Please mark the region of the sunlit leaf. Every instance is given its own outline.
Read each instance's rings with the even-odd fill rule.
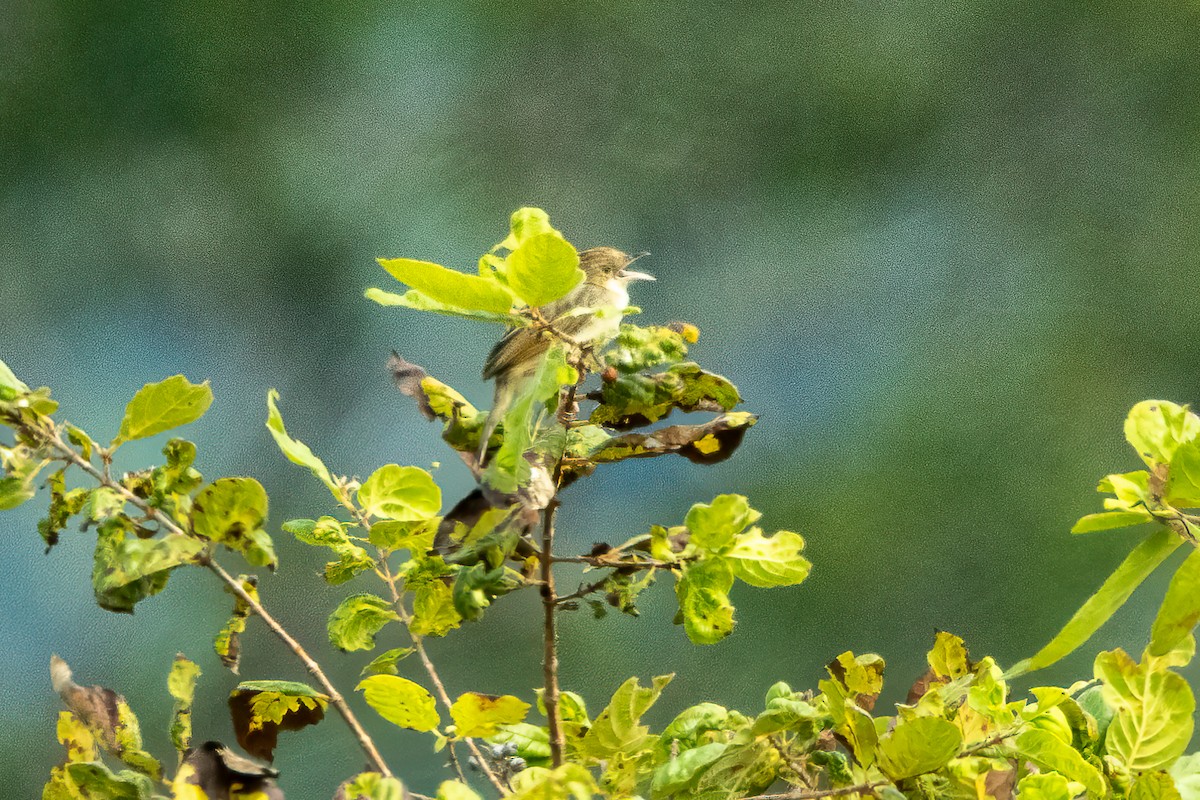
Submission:
[[[1151,469],[1158,464],[1169,464],[1176,450],[1181,443],[1194,439],[1200,431],[1200,419],[1184,406],[1162,400],[1148,400],[1136,404],[1129,413],[1124,426],[1126,438]]]
[[[263,528],[268,512],[268,498],[265,490],[257,480],[247,477],[226,477],[214,481],[197,495],[193,502],[192,529],[197,536],[222,544],[234,551],[241,553],[250,565],[274,568],[277,562],[271,538]]]
[[[1058,773],[1070,780],[1082,784],[1086,789],[1090,797],[1102,797],[1105,793],[1105,782],[1099,770],[1068,744],[1051,733],[1035,728],[1024,730],[1015,740],[1015,746],[1021,756],[1031,761],[1044,770]]]
[[[680,571],[675,586],[680,614],[689,639],[696,644],[714,644],[730,634],[734,626],[734,609],[728,596],[734,580],[733,570],[725,558],[711,558],[685,565]]]
[[[235,603],[232,615],[214,638],[214,649],[224,666],[234,673],[238,674],[241,652],[240,635],[245,631],[247,619],[251,613],[251,607],[246,601],[226,587],[226,591],[234,595]],[[257,580],[255,576],[240,575],[237,579],[242,589],[253,599],[258,600]]]
[[[1007,674],[1012,676],[1043,668],[1057,662],[1088,640],[1124,603],[1132,593],[1183,541],[1170,530],[1162,529],[1152,533],[1128,555],[1098,590],[1075,614],[1059,633],[1032,658],[1013,667]]]
[[[1114,711],[1114,717],[1107,730],[1105,744],[1108,753],[1122,760],[1133,771],[1164,769],[1183,753],[1191,739],[1195,701],[1191,689],[1183,677],[1161,665],[1134,662],[1122,649],[1100,653],[1095,662],[1095,677],[1102,682],[1104,702]]]
[[[1149,652],[1156,656],[1162,656],[1174,649],[1182,640],[1190,634],[1200,620],[1200,550],[1195,550],[1185,559],[1172,578],[1162,605],[1153,624]]]
[[[369,515],[404,522],[425,520],[438,514],[442,501],[440,489],[427,471],[416,467],[391,464],[379,468],[362,484],[357,493],[358,502]]]
[[[435,729],[441,722],[433,696],[424,688],[410,680],[392,675],[375,675],[362,680],[356,688],[364,693],[365,701],[385,719],[397,726],[423,732]]]
[[[525,239],[508,255],[506,274],[508,285],[517,296],[528,305],[534,307],[542,306],[567,295],[585,276],[579,267],[580,259],[577,250],[557,232],[542,232]]]
[[[934,717],[920,717],[902,723],[878,741],[878,762],[880,769],[892,779],[897,780],[911,777],[939,769],[956,756],[963,743],[959,729],[950,721]]]
[[[375,645],[375,636],[387,623],[401,619],[391,604],[382,598],[369,594],[355,594],[344,599],[329,617],[327,628],[330,641],[334,646],[344,651],[367,650],[373,649]]]
[[[333,800],[406,800],[407,795],[401,782],[393,777],[386,777],[377,772],[364,772],[342,783],[335,793]]]
[[[364,677],[379,674],[387,674],[394,675],[398,674],[396,663],[414,653],[414,648],[409,647],[403,648],[393,648],[382,653],[370,662],[361,670],[360,675]]]
[[[182,375],[177,375],[160,382],[147,384],[135,394],[128,404],[118,434],[111,443],[114,447],[131,440],[149,437],[173,428],[198,420],[207,410],[214,399],[208,381],[195,385]]]
[[[404,258],[387,259],[381,258],[377,262],[395,278],[436,302],[457,308],[503,314],[510,310],[513,302],[512,296],[504,286],[492,279],[461,273],[434,263]]]
[[[182,655],[177,653],[167,680],[168,690],[175,702],[170,729],[170,738],[176,749],[182,753],[190,747],[192,732],[192,707],[197,679],[201,672],[199,666]]]
[[[736,578],[756,587],[766,588],[795,585],[805,581],[811,568],[811,563],[801,555],[804,547],[804,540],[799,534],[788,531],[779,531],[769,537],[764,536],[760,528],[753,528],[737,536],[734,546],[724,553]]]
[[[501,726],[514,724],[523,721],[530,708],[529,704],[512,695],[496,696],[472,692],[468,692],[456,699],[450,708],[450,712],[456,727],[456,735],[463,738],[476,737],[490,737],[495,735]]]
[[[323,461],[315,455],[307,445],[289,436],[277,406],[279,394],[276,390],[270,389],[267,396],[268,414],[266,425],[281,451],[291,462],[309,469],[331,492],[335,498],[340,498],[339,491]]]

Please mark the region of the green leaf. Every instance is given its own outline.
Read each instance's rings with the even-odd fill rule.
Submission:
[[[423,732],[434,730],[441,722],[433,696],[421,686],[407,679],[391,675],[375,675],[362,680],[355,689],[363,691],[367,703],[385,719],[397,726]]]
[[[520,574],[509,568],[501,566],[490,570],[487,563],[480,562],[458,572],[452,591],[453,600],[455,608],[464,619],[474,621],[482,618],[484,610],[490,606],[495,599],[525,585]]]
[[[369,536],[370,541],[374,546],[387,551],[408,550],[415,555],[423,555],[431,551],[441,520],[440,516],[413,522],[402,522],[391,520],[379,521],[371,525]]]
[[[967,650],[962,639],[948,632],[937,631],[934,646],[927,655],[927,661],[936,676],[952,680],[960,678],[969,673],[971,668]]]
[[[699,365],[690,361],[670,366],[665,372],[650,375],[639,373],[622,375],[614,381],[604,383],[601,390],[600,404],[588,418],[591,422],[621,429],[646,425],[664,418],[677,409],[684,412],[701,411],[729,411],[737,405],[741,399],[737,387],[724,377],[701,369]]]
[[[247,477],[226,477],[214,481],[197,495],[192,505],[192,530],[198,536],[223,545],[234,551],[241,553],[252,566],[266,566],[274,569],[277,563],[271,538],[263,528],[268,512],[268,498],[265,490],[257,480]]]
[[[760,513],[750,508],[747,498],[740,495],[726,494],[717,496],[710,504],[695,503],[686,515],[685,523],[691,534],[691,542],[703,550],[716,553],[721,553],[729,549],[738,534],[761,517]]]
[[[426,558],[414,558],[406,563],[403,575],[407,587],[414,592],[413,617],[410,623],[410,630],[420,636],[443,636],[451,630],[460,626],[463,618],[456,609],[452,589],[444,579],[457,573],[458,567],[446,565],[440,555]]]
[[[801,555],[804,547],[804,540],[799,534],[788,531],[779,531],[769,538],[764,536],[760,528],[753,528],[737,536],[734,546],[723,554],[728,560],[735,576],[750,585],[762,588],[796,585],[806,580],[812,564]]]
[[[56,728],[57,740],[66,747],[66,761],[71,762],[84,762],[97,760],[97,750],[95,737],[89,729],[76,715],[69,711],[60,711]]]
[[[591,800],[598,791],[593,777],[586,768],[578,764],[565,764],[554,770],[538,767],[531,767],[515,775],[511,780],[514,793],[509,796],[509,800]]]
[[[343,651],[369,650],[375,647],[375,635],[389,622],[400,619],[392,605],[382,598],[369,594],[355,594],[344,599],[329,617],[327,628],[330,641],[333,645]]]
[[[1149,772],[1139,776],[1129,795],[1129,800],[1183,800],[1170,774],[1160,771],[1155,772]]]
[[[580,743],[580,750],[595,759],[605,759],[617,753],[634,753],[646,747],[655,738],[649,735],[649,728],[640,724],[640,719],[656,701],[665,687],[672,680],[673,675],[655,676],[650,687],[641,687],[637,678],[630,678],[615,692],[607,707],[600,713]]]
[[[1131,771],[1165,769],[1184,752],[1192,736],[1195,701],[1189,685],[1180,675],[1156,664],[1138,664],[1121,649],[1100,654],[1095,661],[1095,677],[1103,683],[1103,696],[1106,703],[1115,712],[1105,737],[1105,746],[1109,755],[1119,758]]]
[[[97,602],[101,607],[111,611],[131,613],[135,604],[146,597],[156,594],[165,588],[171,569],[189,562],[204,549],[203,541],[173,533],[158,539],[142,539],[133,534],[127,520],[118,518],[103,524],[98,528],[93,567],[93,585]]]
[[[1152,655],[1162,656],[1168,653],[1187,637],[1200,621],[1200,550],[1194,550],[1177,570],[1170,583],[1163,603],[1159,610],[1153,625],[1149,650]]]
[[[352,542],[346,530],[356,527],[329,516],[323,516],[317,520],[292,520],[282,525],[283,530],[294,535],[300,541],[305,544],[328,547],[339,559],[326,564],[324,574],[326,581],[332,585],[338,585],[347,582],[359,574],[375,567],[375,562],[366,550]]]
[[[44,800],[151,800],[154,784],[150,778],[129,770],[113,774],[104,763],[97,762],[77,762],[54,768],[42,796]]]
[[[1055,772],[1083,785],[1091,797],[1104,797],[1106,784],[1100,772],[1069,744],[1049,732],[1036,728],[1030,728],[1021,733],[1015,740],[1015,746],[1021,756],[1031,761],[1043,770]]]
[[[409,796],[405,791],[401,781],[393,777],[386,777],[377,772],[364,772],[343,782],[335,793],[333,800],[404,800]]]
[[[386,651],[378,656],[365,666],[360,673],[362,677],[379,674],[387,674],[394,675],[398,674],[396,663],[412,654],[415,650],[409,646],[404,648],[394,648]]]
[[[519,298],[531,307],[540,307],[565,296],[584,279],[584,273],[579,267],[580,259],[577,250],[557,232],[543,232],[528,238],[510,253],[507,259],[506,274],[508,285]]]
[[[410,290],[402,295],[372,287],[363,292],[366,298],[384,307],[401,307],[508,326],[516,326],[524,323],[524,319],[510,314],[467,309],[437,301],[415,289]]]
[[[497,733],[488,738],[488,742],[494,744],[501,744],[512,743],[517,747],[517,755],[531,762],[549,761],[551,753],[547,728],[523,722],[502,726]]]
[[[734,609],[728,597],[734,580],[734,573],[727,560],[722,558],[713,558],[683,565],[675,586],[680,613],[689,639],[696,644],[714,644],[730,634],[734,626]]]
[[[1017,786],[1017,800],[1072,800],[1074,793],[1070,790],[1067,778],[1057,773],[1044,773],[1030,774],[1021,779]]]
[[[190,747],[192,732],[192,708],[196,681],[201,672],[197,664],[189,660],[181,654],[177,654],[168,677],[168,691],[175,700],[175,704],[170,729],[170,738],[176,749],[182,753]]]
[[[266,680],[241,682],[230,694],[229,705],[237,741],[247,753],[268,762],[272,761],[278,735],[282,731],[298,730],[321,721],[330,698],[302,682]]]
[[[694,786],[700,775],[722,756],[730,745],[725,742],[715,742],[680,752],[677,757],[671,759],[657,768],[654,772],[651,784],[651,797],[656,798],[666,798]]]
[[[878,742],[878,765],[883,772],[894,780],[912,777],[939,769],[957,755],[963,744],[961,733],[951,721],[935,717],[920,717],[900,723],[891,733],[881,737]]]
[[[1200,440],[1193,439],[1180,445],[1171,458],[1163,493],[1166,502],[1176,507],[1193,508],[1200,506]]]
[[[1162,529],[1152,533],[1137,546],[1116,569],[1093,596],[1081,607],[1059,633],[1032,658],[1013,667],[1005,676],[1010,677],[1046,667],[1057,662],[1084,643],[1120,608],[1133,592],[1183,541],[1170,530]]]
[[[512,695],[496,696],[472,692],[468,692],[456,699],[449,710],[456,726],[455,735],[461,738],[470,738],[474,737],[487,738],[497,734],[501,726],[523,722],[530,708],[529,704]]]
[[[1153,517],[1148,511],[1143,509],[1131,511],[1112,511],[1089,514],[1082,517],[1073,525],[1070,532],[1074,534],[1080,534],[1132,526],[1152,521]]]
[[[290,437],[287,432],[280,412],[277,407],[279,393],[272,388],[267,395],[268,412],[267,427],[282,453],[293,463],[307,468],[330,490],[334,497],[340,501],[339,489],[333,480],[327,467],[311,450],[307,445]]]
[[[1185,407],[1167,401],[1149,400],[1138,403],[1131,410],[1125,422],[1125,433],[1127,441],[1132,445],[1149,467],[1153,468],[1159,464],[1169,464],[1179,445],[1195,438],[1200,431],[1200,419]]]
[[[545,233],[560,233],[550,223],[548,215],[543,209],[534,207],[522,207],[512,213],[510,220],[510,232],[506,239],[493,248],[493,252],[500,249],[514,250],[531,237]]]
[[[438,788],[435,800],[481,800],[480,796],[466,785],[457,781],[443,781]]]
[[[0,401],[10,401],[22,394],[28,393],[30,389],[27,385],[20,381],[7,365],[0,359]]]
[[[128,404],[118,434],[112,441],[111,446],[115,447],[127,441],[148,437],[198,420],[207,410],[212,403],[213,397],[208,381],[195,385],[182,375],[176,375],[158,383],[147,384],[137,392]]]
[[[604,364],[615,367],[622,374],[634,374],[664,364],[673,364],[682,361],[687,355],[687,342],[683,334],[669,327],[657,326],[640,326],[626,323],[621,325],[618,333],[603,356]]]
[[[378,263],[396,279],[418,291],[435,302],[462,309],[490,312],[497,314],[506,314],[512,309],[513,297],[503,285],[492,279],[458,272],[434,263],[405,258],[387,259],[379,258]]]
[[[421,521],[436,516],[440,510],[442,502],[441,491],[428,472],[417,467],[390,464],[379,468],[362,484],[357,493],[358,502],[369,515],[404,522]]]

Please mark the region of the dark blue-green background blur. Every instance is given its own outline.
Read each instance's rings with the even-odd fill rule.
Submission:
[[[1099,507],[1096,478],[1141,466],[1121,438],[1122,415],[1138,399],[1197,400],[1200,351],[1195,322],[1200,190],[1200,12],[1194,3],[823,2],[819,3],[385,3],[12,0],[0,7],[0,357],[31,385],[52,385],[65,417],[107,440],[126,400],[143,383],[177,373],[211,381],[218,400],[191,428],[205,475],[252,474],[272,492],[272,524],[331,510],[326,490],[279,455],[263,426],[267,387],[278,387],[287,424],[338,472],[363,476],[388,461],[426,466],[438,459],[448,506],[469,489],[469,476],[386,377],[383,360],[393,347],[485,405],[491,396],[477,374],[495,329],[369,304],[365,287],[396,288],[373,258],[405,255],[469,270],[519,205],[541,205],[574,243],[650,250],[659,283],[635,287],[646,321],[693,320],[703,332],[694,356],[735,381],[761,420],[733,460],[706,470],[676,459],[616,466],[571,489],[561,518],[564,546],[579,549],[680,521],[690,504],[726,490],[749,494],[769,527],[802,531],[816,568],[798,590],[736,590],[739,626],[723,644],[698,649],[671,623],[673,594],[662,584],[645,600],[642,618],[567,616],[562,623],[563,679],[598,711],[623,678],[677,672],[655,719],[706,698],[754,712],[773,680],[812,687],[839,651],[877,651],[889,659],[890,699],[901,699],[938,627],[1009,664],[1043,645],[1140,535],[1130,531],[1071,538],[1072,520]],[[130,697],[154,752],[168,759],[166,671],[177,650],[203,665],[196,736],[232,740],[223,698],[238,680],[220,667],[209,644],[231,604],[209,574],[183,569],[131,618],[96,609],[89,587],[91,535],[70,532],[48,557],[35,530],[42,498],[0,518],[0,782],[7,797],[33,797],[58,754],[46,662],[57,651],[85,683],[104,682]],[[452,690],[529,693],[540,684],[538,608],[534,596],[505,598],[486,620],[429,645]],[[366,654],[337,654],[326,644],[325,615],[351,587],[327,588],[316,575],[324,559],[278,533],[282,569],[261,581],[264,599],[351,691]],[[323,725],[283,736],[277,763],[290,798],[325,798],[363,759],[334,714]],[[1085,677],[1100,645],[1141,649],[1164,583],[1160,575],[1082,652],[1020,686]],[[426,737],[397,731],[352,700],[402,777],[427,793],[443,773]],[[242,677],[306,679],[301,666],[252,619]],[[151,464],[161,443],[125,447],[122,468]]]

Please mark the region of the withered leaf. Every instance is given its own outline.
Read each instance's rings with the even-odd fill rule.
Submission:
[[[129,766],[154,780],[161,777],[161,764],[143,749],[139,723],[123,696],[112,690],[99,686],[84,687],[75,683],[69,665],[56,655],[52,655],[50,663],[51,685],[78,720],[82,722],[100,745],[108,752],[120,759]]]
[[[329,698],[303,683],[288,681],[251,681],[242,683],[231,692],[228,703],[238,744],[252,756],[271,763],[280,731],[298,730],[321,721]]]
[[[757,423],[757,415],[745,412],[732,412],[723,414],[703,424],[670,426],[648,433],[630,433],[610,438],[587,456],[587,463],[610,463],[632,458],[647,458],[673,453],[699,464],[714,464],[729,458],[741,443],[746,431]]]

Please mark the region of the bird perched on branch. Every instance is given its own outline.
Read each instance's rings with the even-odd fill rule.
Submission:
[[[634,280],[654,281],[654,276],[628,269],[629,265],[647,253],[631,256],[612,247],[597,247],[580,252],[580,266],[586,276],[569,294],[540,308],[540,313],[552,329],[535,326],[512,329],[498,342],[488,356],[482,373],[485,380],[495,379],[495,392],[493,406],[482,429],[478,453],[479,463],[483,464],[491,435],[527,381],[536,374],[543,356],[556,339],[583,348],[602,345],[615,336],[620,326],[623,310],[629,306],[628,284]],[[572,314],[577,309],[608,312]]]

